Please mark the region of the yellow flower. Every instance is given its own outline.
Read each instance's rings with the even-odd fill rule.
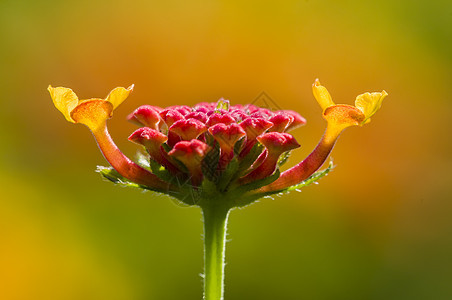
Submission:
[[[96,98],[84,100],[79,100],[76,94],[71,89],[63,87],[55,87],[49,86],[48,90],[55,106],[64,116],[69,122],[83,124],[89,127],[92,131],[96,131],[107,119],[111,117],[113,110],[117,108],[128,96],[133,89],[133,85],[127,88],[122,87],[118,87],[112,90],[105,99]]]
[[[320,84],[319,80],[317,78],[313,86],[313,93],[315,97],[322,109],[324,118],[327,120],[328,124],[335,127],[340,131],[350,126],[361,126],[370,122],[370,117],[374,115],[380,108],[383,100],[387,95],[386,91],[369,93],[369,92],[357,96],[355,102],[355,106],[345,105],[341,104],[337,105],[333,103],[331,96],[326,88]]]
[[[321,140],[314,150],[308,157],[298,164],[282,173],[279,178],[270,184],[257,190],[257,192],[266,193],[282,190],[298,184],[307,179],[322,166],[331,152],[339,136],[344,129],[351,126],[361,126],[370,122],[370,117],[374,115],[381,106],[383,99],[388,95],[386,91],[370,93],[365,93],[358,96],[355,101],[355,106],[334,103],[331,96],[326,88],[320,84],[317,78],[312,87],[313,93],[323,112],[323,116],[327,121],[327,127]]]

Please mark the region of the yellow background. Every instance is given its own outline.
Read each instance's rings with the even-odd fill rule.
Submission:
[[[46,90],[48,85],[72,87],[81,98],[104,97],[113,87],[135,84],[135,90],[108,124],[116,143],[131,157],[137,148],[125,138],[136,128],[124,118],[142,103],[163,106],[229,99],[233,103],[250,103],[264,90],[279,107],[299,111],[309,122],[293,133],[303,148],[295,151],[288,164],[295,164],[308,154],[319,140],[325,125],[310,89],[317,76],[330,91],[336,103],[353,103],[355,96],[366,91],[389,91],[382,109],[366,127],[348,129],[340,139],[333,153],[336,169],[318,184],[273,200],[265,199],[243,210],[231,212],[226,272],[226,300],[268,299],[452,299],[451,137],[452,87],[452,5],[449,0],[417,1],[307,1],[49,1],[1,0],[0,5],[0,200],[0,299],[201,299],[202,247],[201,212],[196,208],[182,208],[164,196],[116,187],[94,172],[96,165],[107,165],[86,128],[69,124],[53,106]]]

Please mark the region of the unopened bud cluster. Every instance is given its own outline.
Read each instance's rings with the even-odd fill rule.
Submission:
[[[230,163],[234,164],[234,169],[225,188],[231,184],[245,184],[264,178],[274,173],[281,155],[300,146],[292,135],[287,132],[305,124],[305,119],[296,112],[288,110],[273,111],[266,108],[261,108],[251,104],[245,105],[230,105],[228,100],[220,100],[216,103],[200,103],[192,107],[186,106],[172,106],[164,109],[159,107],[148,105],[141,106],[128,116],[128,120],[142,127],[129,136],[129,140],[144,146],[151,159],[156,162],[181,182],[190,181],[192,186],[199,187],[205,179],[213,181],[221,177],[222,173],[231,168]]]

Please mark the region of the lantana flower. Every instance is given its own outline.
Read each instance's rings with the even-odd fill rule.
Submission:
[[[296,112],[289,110],[271,110],[253,105],[230,105],[228,100],[221,99],[215,103],[202,102],[192,107],[183,105],[164,108],[150,105],[141,106],[128,116],[129,121],[140,127],[130,135],[129,140],[141,146],[144,154],[138,162],[134,162],[123,154],[114,143],[108,132],[107,123],[113,112],[129,95],[133,88],[116,87],[105,99],[80,100],[70,88],[48,86],[49,91],[55,105],[69,122],[85,124],[91,131],[101,151],[112,168],[99,167],[99,172],[106,178],[118,184],[146,189],[169,195],[189,205],[195,205],[201,208],[204,218],[205,269],[204,280],[204,298],[208,300],[223,300],[224,252],[227,217],[231,209],[249,204],[263,197],[300,188],[317,180],[329,172],[331,165],[323,171],[317,172],[325,162],[340,134],[346,127],[366,125],[381,106],[382,100],[388,95],[385,91],[374,93],[365,93],[356,97],[355,106],[335,104],[326,88],[317,79],[313,85],[313,93],[320,106],[327,125],[324,135],[312,153],[301,162],[281,173],[280,168],[287,160],[290,152],[301,146],[290,131],[304,125],[307,121]]]

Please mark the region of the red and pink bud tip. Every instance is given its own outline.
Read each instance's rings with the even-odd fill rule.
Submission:
[[[194,111],[190,113],[186,115],[185,114],[185,119],[194,119],[199,121],[205,124],[207,123],[208,117],[206,113],[204,112],[198,111]]]
[[[293,117],[293,119],[291,123],[286,127],[285,131],[287,132],[291,130],[293,130],[302,126],[306,124],[306,119],[296,112],[291,110],[283,110],[282,112]]]
[[[182,119],[174,123],[169,127],[169,131],[174,133],[178,135],[182,140],[190,140],[195,139],[207,130],[207,126],[203,123],[202,122],[195,119]]]
[[[182,162],[188,170],[192,184],[195,186],[197,186],[201,184],[203,176],[201,168],[201,164],[203,159],[210,147],[206,144],[198,140],[194,139],[190,141],[184,141],[178,142],[168,154]]]
[[[180,120],[185,119],[183,114],[177,110],[169,109],[164,109],[159,113],[163,121],[164,121],[168,128],[176,122]]]
[[[148,105],[141,106],[128,116],[129,121],[141,127],[130,135],[129,140],[145,147],[150,159],[158,164],[157,169],[152,168],[152,172],[136,164],[124,155],[116,146],[108,133],[107,122],[114,110],[131,92],[132,88],[116,88],[105,99],[97,98],[80,101],[72,90],[60,87],[56,88],[49,87],[49,91],[56,107],[60,110],[69,122],[85,124],[92,131],[101,150],[108,161],[121,175],[129,180],[157,191],[184,193],[184,184],[178,181],[178,186],[174,185],[174,178],[185,180],[198,190],[206,179],[221,187],[221,192],[226,192],[228,186],[234,187],[258,181],[274,174],[278,167],[278,161],[283,153],[291,151],[300,146],[292,135],[287,132],[305,124],[306,120],[295,111],[287,110],[274,111],[251,104],[245,105],[230,105],[228,100],[221,99],[216,103],[202,102],[192,107],[181,105],[164,108]],[[310,155],[303,161],[284,172],[273,182],[248,192],[258,195],[263,195],[283,190],[299,183],[311,176],[326,160],[341,132],[346,128],[352,126],[361,126],[369,122],[371,117],[380,107],[386,92],[376,93],[365,93],[356,97],[355,106],[334,103],[327,90],[317,80],[313,86],[313,92],[322,109],[323,116],[327,122],[327,128],[321,141]],[[222,177],[222,172],[237,172]],[[165,176],[167,170],[171,176]],[[220,182],[228,179],[232,182]]]
[[[257,142],[256,137],[264,133],[273,126],[273,123],[265,119],[261,118],[249,117],[243,121],[239,124],[246,133],[246,142],[240,154],[242,158],[247,155],[252,148]]]
[[[292,135],[287,133],[274,132],[270,132],[261,135],[257,138],[259,142],[265,146],[265,151],[258,160],[262,161],[259,166],[255,166],[254,165],[255,169],[247,175],[241,179],[241,183],[246,183],[267,177],[271,175],[276,169],[279,158],[282,153],[293,150],[300,146],[296,140]]]
[[[170,160],[162,145],[168,140],[168,137],[164,134],[154,129],[146,127],[143,127],[138,129],[130,135],[128,139],[133,142],[140,145],[144,146],[149,155],[151,159],[168,169],[173,175],[179,173],[179,170]]]
[[[269,118],[269,121],[273,123],[273,126],[268,130],[271,132],[284,132],[289,125],[293,122],[294,118],[294,117],[290,115],[283,112],[279,113],[277,113],[273,115],[273,116]]]
[[[158,129],[158,124],[160,123],[161,119],[159,114],[162,109],[158,107],[149,105],[143,105],[138,108],[131,114],[127,117],[128,120],[136,125],[141,126],[145,126],[154,129]]]
[[[208,115],[208,119],[206,124],[210,127],[211,126],[213,126],[217,124],[223,124],[228,125],[236,122],[235,118],[230,114],[226,111],[214,112],[216,111],[210,111],[206,114]]]
[[[230,161],[234,155],[234,148],[237,142],[247,134],[238,124],[234,123],[227,125],[223,123],[219,123],[211,127],[210,127],[208,131],[219,145],[221,151],[219,167],[220,170],[224,168]]]

